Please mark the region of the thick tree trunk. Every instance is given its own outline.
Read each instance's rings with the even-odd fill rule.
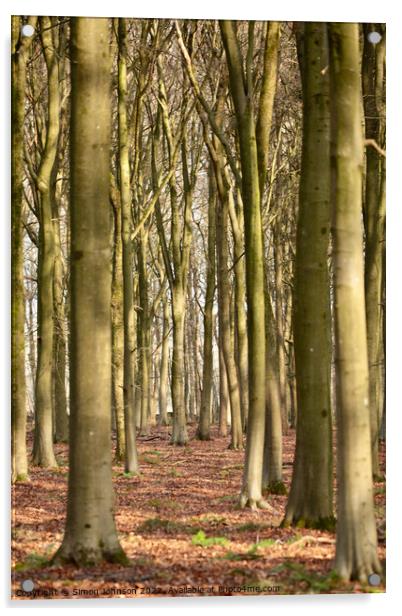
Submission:
[[[111,267],[109,190],[110,166],[109,152],[110,140],[111,100],[109,42],[109,24],[107,19],[73,18],[72,23],[71,53],[72,61],[71,161],[71,398],[68,502],[66,528],[62,545],[54,558],[55,562],[73,562],[80,566],[90,566],[103,560],[123,562],[127,561],[118,541],[113,514],[111,438]]]
[[[303,57],[301,65],[303,92],[303,140],[294,289],[294,340],[297,394],[299,410],[296,437],[296,450],[292,482],[284,522],[308,527],[325,526],[332,523],[333,514],[332,501],[332,451],[330,385],[331,339],[331,318],[329,294],[328,251],[330,220],[330,121],[328,72],[322,73],[328,63],[327,27],[322,23],[307,23],[305,27]]]
[[[11,66],[12,78],[11,82],[12,94],[11,111],[12,115],[11,122],[12,169],[11,186],[12,207],[11,214],[12,235],[11,260],[11,368],[12,385],[11,390],[12,465],[12,482],[24,480],[28,477],[28,468],[26,442],[26,394],[25,371],[25,334],[24,330],[25,316],[23,257],[23,210],[22,206],[24,165],[23,160],[26,68],[26,55],[30,39],[21,35],[22,19],[18,16],[12,16],[12,53]],[[28,23],[35,28],[37,19],[31,16]]]
[[[363,139],[361,121],[361,102],[358,24],[330,23],[329,28],[330,56],[330,79],[332,148],[332,175],[334,182],[334,208],[333,212],[335,333],[335,346],[337,377],[337,453],[338,507],[336,556],[336,568],[343,579],[357,579],[365,583],[372,572],[382,572],[377,554],[377,541],[373,502],[369,402],[369,388],[364,290],[363,242],[361,217],[362,197]]]

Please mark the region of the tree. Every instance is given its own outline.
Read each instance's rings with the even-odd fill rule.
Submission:
[[[27,54],[32,38],[21,34],[22,20],[20,16],[12,16],[12,56],[11,61],[12,79],[11,126],[12,134],[11,138],[12,154],[11,199],[12,249],[11,270],[11,303],[12,307],[11,320],[11,413],[12,441],[12,482],[26,479],[28,475],[28,468],[26,444],[26,395],[25,372],[25,337],[24,332],[25,312],[23,264],[23,209],[22,205],[24,173],[23,162],[26,67]],[[37,17],[31,17],[27,23],[35,29]]]
[[[296,262],[294,288],[294,343],[298,413],[295,460],[291,487],[284,522],[307,526],[326,525],[332,518],[332,454],[330,386],[331,336],[331,319],[329,289],[328,254],[330,219],[330,120],[329,97],[328,58],[327,27],[322,23],[305,23],[299,44],[299,54],[303,93],[303,141],[297,233]]]
[[[53,310],[54,306],[53,285],[55,258],[55,235],[52,217],[52,202],[53,190],[51,185],[54,180],[60,125],[60,103],[58,58],[55,47],[54,18],[40,17],[40,31],[48,78],[48,110],[46,126],[46,140],[36,181],[40,204],[39,215],[40,228],[38,254],[38,353],[35,389],[35,428],[33,454],[33,464],[45,467],[56,467],[57,463],[53,448],[53,398],[52,394],[53,376],[53,343],[54,333]]]
[[[113,499],[111,453],[111,287],[110,208],[109,204],[111,93],[109,40],[109,19],[73,18],[71,26],[72,88],[71,99],[71,365],[71,404],[68,497],[66,528],[62,545],[54,557],[55,561],[71,561],[81,566],[93,564],[103,560],[121,562],[126,560],[118,540],[113,515]]]
[[[336,569],[343,578],[366,582],[372,572],[382,572],[377,554],[377,542],[373,503],[369,400],[368,363],[364,291],[363,235],[362,230],[362,182],[363,148],[359,54],[359,33],[357,24],[329,23],[331,122],[331,168],[333,180],[333,234],[335,345],[337,413],[337,524]]]
[[[260,335],[264,330],[265,317],[264,296],[264,275],[260,196],[255,123],[252,98],[252,78],[250,62],[247,62],[247,73],[243,73],[243,61],[236,34],[235,22],[221,21],[220,25],[229,73],[230,90],[235,109],[240,150],[240,163],[242,174],[242,192],[244,212],[246,274],[247,302],[248,308],[247,317],[249,352],[249,414],[247,436],[247,450],[241,497],[242,506],[249,504],[252,508],[266,506],[261,494],[263,453],[265,424],[265,339]],[[252,56],[253,22],[249,23],[249,40],[248,61]]]
[[[209,168],[208,222],[208,239],[206,285],[204,312],[204,341],[202,390],[199,423],[197,437],[201,440],[210,440],[210,435],[211,398],[213,375],[213,330],[214,322],[213,307],[215,291],[215,254],[216,230],[215,226],[216,206],[216,187],[212,162]]]
[[[131,238],[132,224],[129,156],[127,126],[126,93],[127,89],[126,62],[127,46],[126,39],[126,27],[125,18],[120,18],[118,27],[119,47],[118,78],[119,90],[118,112],[119,134],[119,168],[120,176],[122,253],[123,289],[123,305],[124,339],[123,362],[124,367],[123,380],[124,404],[125,446],[125,472],[138,473],[138,462],[136,446],[136,435],[134,406],[133,373],[132,353],[134,348],[133,297],[133,271],[132,242]]]
[[[383,246],[385,239],[385,198],[382,179],[385,163],[381,150],[385,144],[385,30],[385,24],[363,24],[364,38],[362,72],[363,97],[365,117],[365,135],[367,144],[375,143],[379,146],[379,150],[369,144],[366,150],[366,164],[364,210],[365,232],[365,285],[369,375],[369,395],[371,430],[373,475],[379,476],[378,442],[381,425],[382,407],[382,390],[383,351],[381,347],[382,317],[382,285],[384,274]],[[369,39],[370,32],[379,31],[382,36],[380,43],[374,44]]]

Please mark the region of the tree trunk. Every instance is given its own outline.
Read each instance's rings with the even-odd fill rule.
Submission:
[[[12,115],[11,120],[12,169],[11,186],[12,207],[11,214],[12,233],[11,262],[11,374],[12,381],[11,392],[12,465],[12,482],[26,480],[28,474],[28,467],[26,443],[26,394],[25,371],[25,338],[24,325],[25,321],[24,276],[23,261],[24,257],[22,209],[24,164],[23,159],[26,70],[26,55],[31,39],[21,35],[22,19],[18,16],[12,16],[12,54],[11,65],[12,77],[11,82],[12,94],[11,111]],[[35,28],[37,19],[31,16],[28,23]]]
[[[265,427],[263,469],[262,488],[271,493],[275,493],[282,494],[286,491],[282,481],[282,426],[281,397],[278,356],[278,341],[275,329],[275,321],[267,286],[265,285],[265,294],[266,320],[265,327],[266,351],[266,405],[265,409],[266,417]]]
[[[248,352],[247,329],[247,319],[245,306],[246,300],[245,268],[244,259],[244,228],[241,195],[238,193],[237,205],[236,210],[233,206],[233,200],[229,200],[229,211],[233,234],[233,250],[235,282],[235,316],[236,338],[236,353],[238,369],[241,403],[242,427],[244,431],[247,425],[248,411]]]
[[[320,527],[333,523],[332,492],[332,442],[330,388],[331,334],[331,318],[329,294],[328,251],[330,220],[330,122],[328,74],[321,71],[328,65],[328,46],[326,25],[322,23],[306,23],[304,33],[301,68],[303,93],[303,142],[294,287],[294,338],[296,381],[299,415],[297,424],[295,460],[291,487],[284,520],[286,524]]]
[[[147,250],[148,236],[146,232],[141,231],[138,240],[138,249],[137,253],[138,259],[138,280],[140,307],[137,331],[139,335],[140,357],[140,386],[141,394],[140,417],[140,434],[145,435],[149,433],[150,395],[150,334],[149,313],[148,290],[147,261]]]
[[[215,289],[215,250],[216,238],[215,217],[216,205],[217,203],[215,181],[213,175],[212,163],[209,170],[209,190],[208,213],[208,242],[207,265],[207,282],[204,309],[204,341],[203,364],[203,375],[200,414],[197,436],[200,440],[210,440],[211,397],[213,376],[213,330],[214,322],[213,309]]]
[[[361,121],[361,103],[358,24],[330,23],[329,27],[332,160],[332,176],[334,183],[333,237],[335,326],[335,346],[337,377],[337,454],[338,506],[336,560],[336,568],[343,579],[358,579],[365,584],[371,572],[382,572],[377,554],[377,541],[373,502],[369,407],[369,391],[366,326],[364,294],[364,274],[362,224],[361,218],[362,200],[363,139]]]
[[[119,52],[118,71],[119,93],[118,107],[119,141],[120,183],[122,218],[122,251],[123,285],[124,353],[124,380],[123,384],[124,400],[125,440],[125,472],[130,473],[138,473],[138,461],[136,443],[136,434],[133,381],[134,375],[132,355],[134,348],[133,262],[131,232],[132,225],[131,206],[130,175],[126,105],[127,83],[126,57],[127,53],[126,36],[126,21],[122,17],[119,21]]]
[[[383,263],[382,252],[385,235],[385,199],[381,199],[381,188],[382,156],[372,147],[366,147],[366,167],[364,213],[365,225],[365,284],[369,377],[369,393],[373,473],[375,477],[379,475],[378,442],[381,423],[381,381],[382,361],[381,342],[382,316],[381,303],[382,271]],[[374,140],[380,147],[384,147],[385,133],[384,75],[385,61],[385,27],[380,25],[381,41],[375,45],[369,41],[368,36],[371,31],[378,28],[377,24],[364,24],[364,43],[362,71],[363,96],[365,116],[365,138]]]
[[[159,423],[164,426],[168,425],[167,404],[168,382],[169,352],[169,305],[166,297],[163,303],[163,336],[160,366],[159,395]]]
[[[118,462],[125,460],[124,389],[124,332],[123,299],[124,295],[123,286],[122,255],[122,227],[121,204],[118,196],[115,192],[112,199],[114,220],[113,253],[112,296],[112,391],[113,411],[115,416],[116,430],[116,448],[115,457]]]
[[[185,297],[181,285],[175,285],[172,302],[173,324],[173,342],[172,365],[171,389],[173,412],[172,444],[179,445],[186,445],[188,438],[186,423],[186,411],[184,385],[184,335],[185,331],[184,327],[185,317]]]
[[[111,268],[109,189],[110,167],[109,151],[110,143],[111,97],[109,40],[109,19],[73,18],[71,37],[72,71],[71,150],[71,399],[68,501],[66,527],[63,543],[54,558],[55,562],[73,562],[80,566],[91,566],[101,561],[128,562],[118,541],[113,514],[113,502],[111,440]]]
[[[286,388],[287,387],[286,376],[285,346],[284,341],[284,320],[283,311],[284,307],[283,288],[283,257],[282,240],[279,221],[275,226],[274,231],[274,245],[275,283],[276,296],[275,309],[275,317],[277,333],[277,348],[279,376],[280,402],[283,431],[286,435],[288,427],[288,414]]]
[[[54,344],[53,373],[54,402],[55,430],[55,442],[68,442],[68,423],[67,404],[66,381],[66,353],[67,349],[66,338],[66,322],[64,288],[64,261],[61,244],[59,215],[60,217],[60,207],[55,193],[52,200],[53,202],[53,222],[55,246],[55,252],[53,286],[54,312]]]
[[[227,192],[221,191],[216,217],[216,231],[217,259],[218,265],[217,270],[220,337],[222,341],[222,350],[225,363],[228,383],[231,414],[231,442],[229,447],[232,449],[243,449],[243,435],[241,418],[240,395],[239,385],[234,355],[233,338],[231,330],[230,307],[230,291],[228,265],[228,200],[229,196]]]
[[[242,68],[243,64],[233,22],[221,21],[220,26],[229,72],[230,89],[235,109],[240,149],[240,160],[242,175],[242,193],[244,208],[247,301],[248,307],[247,315],[249,350],[249,416],[247,434],[246,459],[240,502],[242,506],[248,504],[253,508],[266,505],[262,499],[262,475],[265,423],[265,339],[261,334],[264,330],[265,317],[264,298],[264,281],[262,232],[259,182],[255,124],[252,106],[251,75],[244,76]],[[253,22],[249,22],[249,32],[252,36]],[[246,82],[248,89],[247,95],[245,88]]]
[[[52,23],[50,18],[44,17],[41,20],[41,35],[48,76],[48,114],[46,126],[46,142],[37,179],[37,186],[40,196],[40,219],[38,269],[38,318],[37,369],[35,389],[35,428],[33,454],[33,464],[44,467],[55,467],[57,464],[53,449],[53,412],[52,379],[54,326],[53,319],[53,285],[55,250],[55,242],[52,218],[52,189],[51,184],[54,173],[59,135],[59,122],[60,106],[58,60],[52,35]]]

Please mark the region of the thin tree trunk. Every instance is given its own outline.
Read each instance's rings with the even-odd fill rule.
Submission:
[[[113,411],[115,416],[116,432],[116,448],[115,457],[118,462],[125,460],[125,437],[124,404],[124,334],[123,299],[124,295],[123,286],[122,253],[122,226],[121,205],[119,196],[115,190],[112,199],[114,222],[113,247],[112,301],[112,391]]]
[[[231,439],[230,448],[235,449],[243,449],[243,444],[240,399],[240,393],[234,354],[233,339],[231,331],[230,306],[230,290],[228,268],[228,201],[229,195],[227,193],[223,195],[223,201],[220,197],[216,217],[216,231],[217,259],[218,265],[217,270],[220,337],[222,341],[222,350],[225,363],[228,382],[231,414]]]
[[[149,433],[150,395],[150,332],[149,313],[148,290],[147,261],[147,250],[148,236],[147,232],[141,231],[139,235],[137,256],[138,258],[138,285],[139,291],[140,307],[137,331],[139,336],[140,356],[140,385],[141,393],[140,416],[140,434],[145,435]]]
[[[132,355],[134,348],[134,328],[133,315],[134,311],[133,298],[133,266],[132,243],[130,235],[132,226],[129,155],[128,144],[126,100],[127,88],[127,80],[126,57],[127,53],[126,32],[126,20],[122,17],[119,21],[119,59],[118,63],[119,93],[118,111],[119,131],[120,186],[122,215],[122,251],[123,285],[124,298],[123,305],[124,333],[124,382],[123,386],[124,398],[125,440],[125,472],[130,473],[138,473],[138,461],[136,443],[136,432],[133,383],[133,362]]]
[[[211,397],[213,377],[213,330],[214,322],[213,309],[215,289],[215,245],[216,241],[215,214],[217,203],[215,181],[213,175],[212,163],[209,170],[209,190],[208,213],[208,242],[207,265],[207,283],[204,308],[204,341],[203,364],[203,375],[200,414],[197,436],[200,440],[210,440]]]
[[[21,35],[22,19],[18,16],[12,16],[12,53],[11,66],[12,76],[11,85],[12,91],[11,114],[12,175],[11,182],[12,199],[11,222],[12,226],[11,291],[11,376],[12,380],[11,393],[12,464],[12,482],[26,480],[28,474],[28,467],[26,443],[26,393],[25,370],[25,334],[24,330],[25,316],[23,255],[23,209],[22,205],[24,168],[23,159],[26,69],[26,58],[31,39]],[[28,23],[35,28],[37,17],[30,17]]]
[[[167,406],[168,381],[169,347],[169,307],[167,299],[166,297],[163,302],[163,336],[160,366],[159,397],[159,420],[160,424],[165,426],[168,425]]]
[[[55,442],[68,442],[68,423],[67,404],[66,381],[66,333],[65,331],[66,323],[64,289],[64,262],[61,244],[59,215],[60,217],[60,208],[58,205],[57,195],[53,194],[53,217],[55,248],[55,254],[53,287],[54,309],[54,335],[53,384],[54,390]]]
[[[224,359],[222,347],[222,336],[219,332],[219,435],[223,437],[227,437],[228,421],[228,414],[230,409],[229,392],[227,375],[225,362]]]
[[[279,374],[278,353],[277,349],[278,341],[275,330],[275,321],[267,286],[265,284],[265,304],[266,310],[265,337],[267,346],[266,359],[266,404],[265,411],[266,415],[264,445],[264,450],[262,484],[263,489],[270,493],[283,494],[286,492],[282,479],[282,428],[281,395]]]
[[[38,266],[38,320],[37,369],[35,389],[35,428],[33,454],[33,464],[44,467],[53,467],[57,466],[53,448],[53,413],[52,378],[54,326],[53,319],[53,285],[55,250],[55,242],[52,218],[52,191],[51,183],[54,175],[59,135],[59,124],[60,106],[58,60],[52,35],[53,31],[51,19],[44,16],[41,20],[41,35],[48,76],[48,114],[46,126],[46,142],[37,179],[37,186],[40,196],[40,220]]]
[[[369,368],[369,390],[373,475],[379,476],[378,442],[381,423],[381,328],[381,319],[382,315],[381,304],[382,269],[382,248],[385,237],[385,200],[380,197],[381,187],[382,157],[373,147],[367,147],[366,152],[366,164],[364,214],[366,235],[365,240],[365,284],[368,354]],[[385,57],[385,27],[379,27],[383,38],[375,46],[368,38],[370,31],[378,28],[377,24],[364,24],[364,44],[362,69],[363,98],[365,115],[365,139],[373,139],[380,147],[384,147],[385,131],[384,79]]]

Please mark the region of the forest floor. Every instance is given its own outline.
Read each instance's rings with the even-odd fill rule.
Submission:
[[[241,483],[244,452],[228,450],[229,438],[222,438],[213,430],[213,441],[201,442],[191,438],[186,447],[172,447],[168,441],[168,428],[155,428],[150,437],[138,437],[141,468],[140,476],[126,476],[122,465],[112,466],[116,496],[116,523],[122,546],[131,561],[129,568],[113,564],[81,569],[70,566],[49,566],[49,560],[62,540],[67,498],[67,445],[55,445],[59,468],[50,470],[32,467],[29,480],[13,487],[12,532],[12,598],[65,599],[122,597],[233,595],[385,592],[384,582],[374,587],[341,582],[332,571],[335,548],[335,533],[299,528],[279,528],[288,497],[269,495],[268,500],[275,512],[238,509],[237,502]],[[379,555],[385,570],[385,482],[375,483],[375,501],[379,541]],[[295,437],[292,429],[284,438],[284,481],[288,489],[290,484]],[[32,580],[35,588],[30,593],[22,590],[24,580]],[[384,477],[384,450],[381,453],[382,473]],[[193,438],[195,428],[189,427]]]

